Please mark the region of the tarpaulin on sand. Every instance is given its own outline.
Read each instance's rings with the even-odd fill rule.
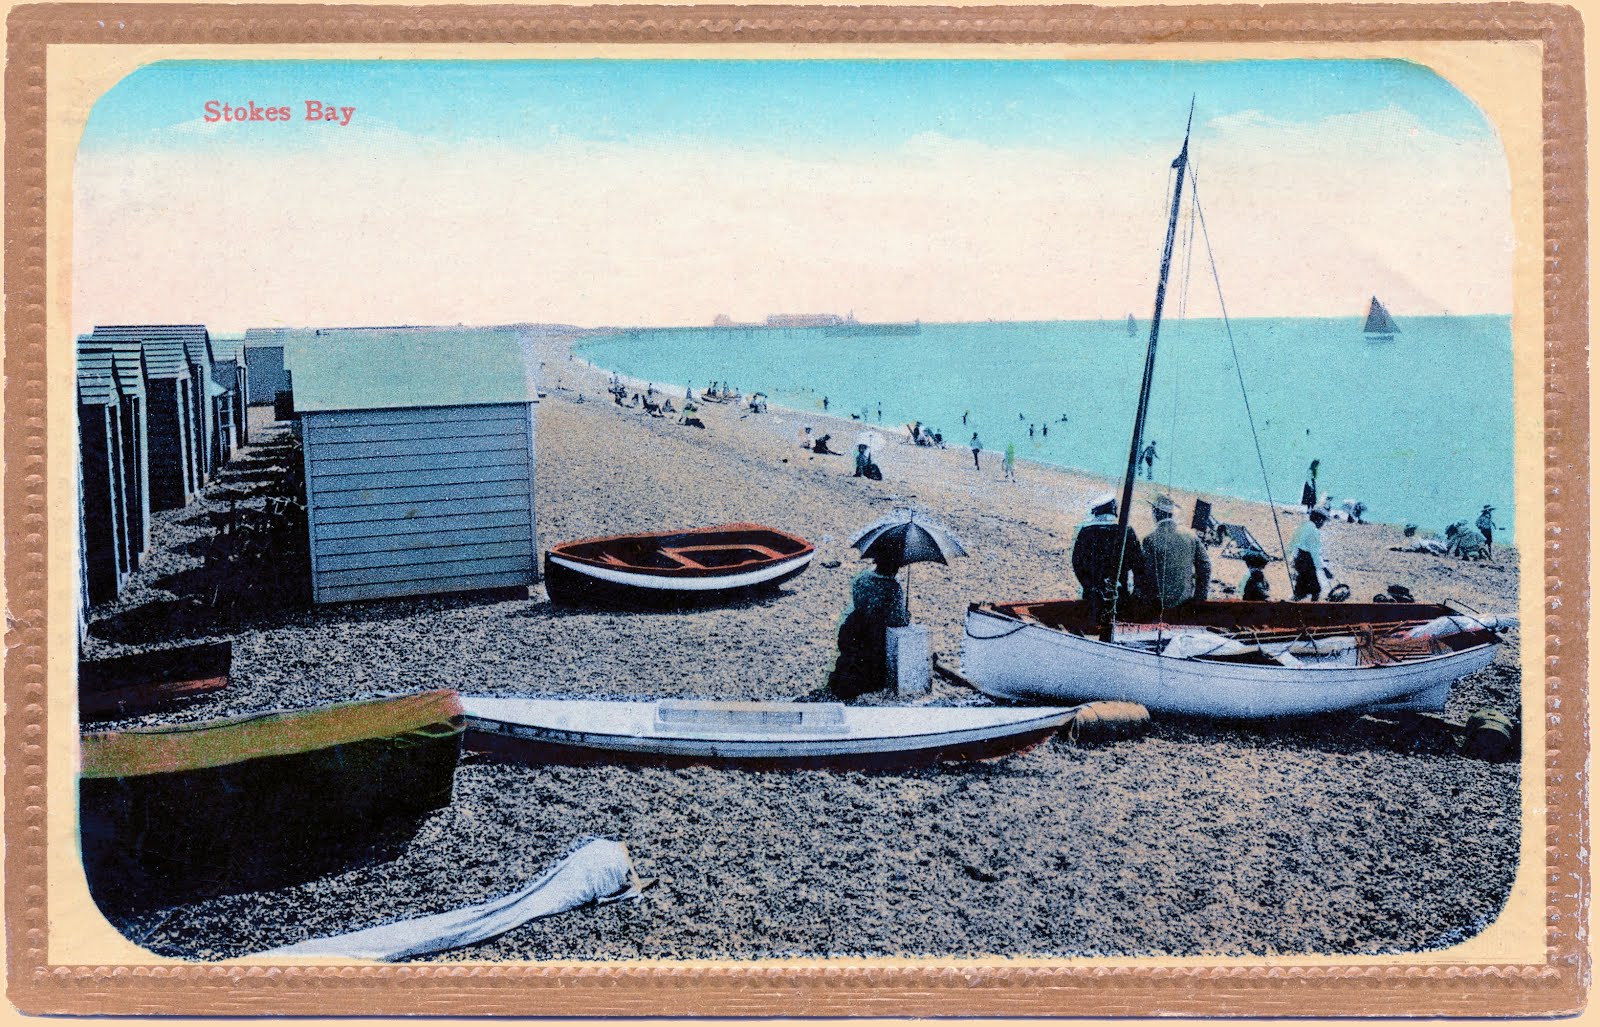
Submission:
[[[521,890],[483,904],[338,935],[309,940],[263,952],[260,956],[298,958],[314,957],[382,961],[396,961],[454,949],[495,937],[527,922],[590,903],[601,904],[637,897],[640,891],[625,844],[609,839],[594,839],[575,850]]]

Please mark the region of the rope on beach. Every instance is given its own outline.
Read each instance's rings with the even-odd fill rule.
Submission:
[[[1267,471],[1233,334],[1224,299],[1218,271],[1198,191],[1198,170],[1191,165],[1191,186],[1194,208],[1198,214],[1199,221],[1214,279],[1222,317],[1233,358],[1234,367],[1240,386],[1248,421],[1266,492],[1267,499],[1280,549],[1286,564],[1288,560],[1276,504],[1271,495],[1270,478]]]

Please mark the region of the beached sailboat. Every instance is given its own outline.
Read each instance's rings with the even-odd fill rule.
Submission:
[[[806,539],[762,525],[738,523],[694,529],[598,537],[563,543],[546,552],[546,589],[553,603],[618,606],[670,606],[722,601],[762,589],[771,589],[805,571],[816,551]]]
[[[980,690],[997,698],[1058,704],[1107,699],[1137,702],[1153,711],[1230,718],[1263,718],[1382,708],[1441,710],[1454,680],[1488,666],[1501,639],[1491,622],[1465,617],[1447,607],[1420,603],[1366,604],[1209,601],[1186,604],[1180,611],[1123,611],[1129,618],[1097,624],[1088,602],[1073,600],[972,603],[966,616],[961,670]],[[1118,515],[1117,539],[1127,528],[1149,402],[1162,315],[1189,158],[1188,131],[1173,166],[1175,183],[1145,363]]]
[[[1137,322],[1134,315],[1130,312],[1127,318],[1127,334],[1129,338],[1137,337],[1138,332]]]
[[[1394,335],[1400,331],[1389,312],[1375,295],[1373,295],[1363,331],[1366,338],[1370,341],[1393,341]]]
[[[895,768],[997,757],[1043,741],[1064,726],[1075,710],[1054,708],[948,707],[855,707],[834,703],[662,700],[657,702],[481,697],[463,697],[470,749],[538,763],[582,764],[624,762],[658,765],[727,764],[753,769],[827,768],[836,769]]]

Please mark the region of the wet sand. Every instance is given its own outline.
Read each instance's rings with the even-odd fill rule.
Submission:
[[[467,756],[457,774],[454,804],[340,872],[300,885],[117,917],[128,936],[161,953],[212,960],[483,900],[517,888],[586,835],[626,841],[642,876],[660,880],[639,902],[559,915],[440,959],[667,959],[820,956],[1375,953],[1445,947],[1477,933],[1499,913],[1515,872],[1520,825],[1519,768],[1442,753],[1402,753],[1362,736],[1349,716],[1306,725],[1230,726],[1158,717],[1146,738],[1086,749],[1059,740],[992,763],[892,773],[757,773],[709,768],[531,767]],[[800,533],[818,546],[815,564],[773,598],[690,613],[634,614],[554,610],[537,587],[527,594],[436,597],[215,617],[182,594],[206,530],[196,508],[158,515],[153,555],[118,603],[96,611],[87,655],[100,656],[198,638],[233,638],[235,684],[223,695],[121,724],[172,722],[441,687],[479,694],[630,698],[789,698],[823,684],[856,560],[846,541],[857,528],[901,505],[933,513],[967,543],[971,558],[914,569],[911,610],[945,663],[958,664],[964,607],[975,600],[1076,596],[1067,556],[1073,527],[1106,481],[1020,462],[1016,485],[1002,480],[999,453],[986,453],[980,472],[964,447],[939,451],[902,444],[906,432],[881,426],[883,482],[851,478],[851,458],[802,453],[797,434],[808,423],[848,453],[862,424],[809,413],[744,414],[730,406],[702,404],[703,432],[612,405],[601,379],[550,339],[538,425],[537,511],[540,547],[576,537],[745,520]],[[1516,553],[1499,545],[1491,564],[1389,552],[1403,537],[1395,526],[1331,524],[1324,534],[1328,560],[1359,600],[1401,583],[1423,600],[1459,599],[1480,610],[1516,612]],[[1516,632],[1491,668],[1455,685],[1446,713],[1458,720],[1484,705],[1521,717]],[[1220,520],[1247,524],[1269,550],[1277,545],[1266,506],[1210,497]],[[959,687],[937,682],[931,702],[979,702]],[[1244,565],[1215,558],[1214,577],[1236,585]],[[1268,571],[1274,598],[1291,594],[1281,562]],[[1142,502],[1133,521],[1142,535],[1151,522]],[[1186,519],[1192,495],[1173,490]],[[1286,540],[1300,518],[1283,517]]]

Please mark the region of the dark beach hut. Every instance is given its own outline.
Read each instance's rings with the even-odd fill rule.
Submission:
[[[104,342],[87,335],[78,341],[78,365],[81,374],[87,371],[99,376],[112,375],[117,386],[119,410],[119,458],[125,472],[123,505],[126,511],[127,531],[125,545],[130,569],[137,569],[140,559],[149,546],[151,505],[149,471],[148,376],[142,345],[131,341]]]
[[[248,404],[253,405],[273,405],[279,392],[289,392],[290,386],[284,364],[284,340],[290,330],[281,328],[258,328],[246,331],[244,341],[244,355],[248,376]]]
[[[190,447],[193,490],[197,492],[211,476],[217,463],[216,402],[220,389],[212,380],[212,360],[209,335],[204,325],[121,325],[117,326],[97,326],[94,333],[97,338],[121,338],[143,340],[175,340],[180,344],[189,373],[188,408],[187,424],[192,440]]]
[[[107,602],[116,596],[132,570],[129,559],[126,495],[126,471],[122,464],[122,435],[118,388],[110,371],[78,368],[77,383],[83,511],[83,559],[85,596],[91,605]]]
[[[528,585],[537,580],[533,491],[535,458],[536,364],[520,337],[464,329],[410,330],[326,332],[291,342],[285,352],[303,437],[314,600],[321,603]]]
[[[156,327],[148,329],[134,328],[98,329],[88,340],[98,343],[132,342],[141,348],[146,372],[149,502],[152,510],[176,509],[189,505],[199,488],[194,456],[195,437],[191,427],[192,402],[189,395],[193,385],[186,353],[180,337]]]
[[[231,430],[230,451],[248,444],[248,374],[242,338],[213,338],[213,351],[216,358],[214,373],[215,380],[229,393],[226,402],[231,418],[227,425]]]

